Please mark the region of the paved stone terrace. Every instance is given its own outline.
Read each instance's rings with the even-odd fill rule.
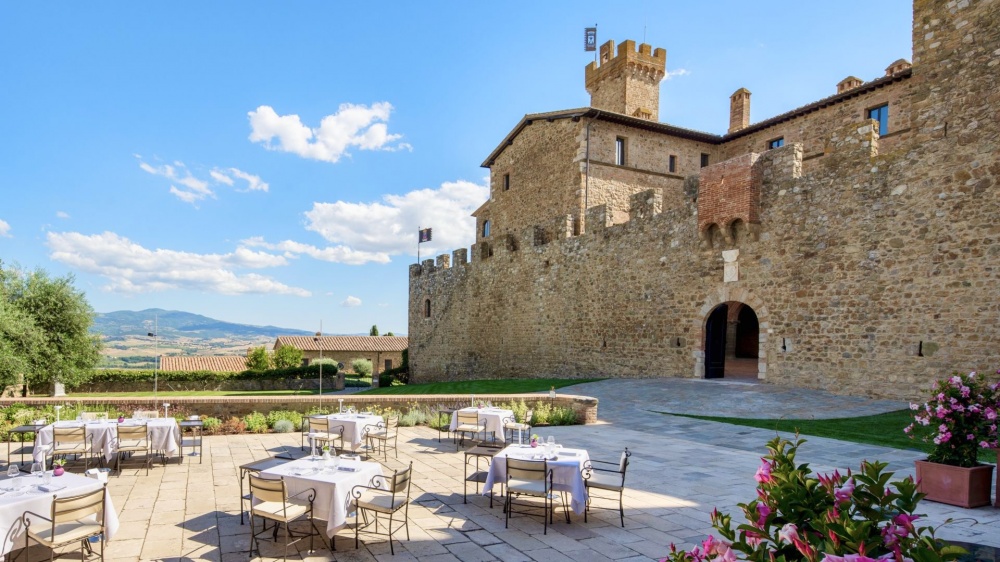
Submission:
[[[448,439],[439,444],[436,431],[423,427],[401,429],[399,458],[388,460],[386,473],[413,460],[415,473],[410,510],[410,539],[397,544],[394,558],[385,539],[363,538],[362,549],[354,550],[353,533],[345,528],[337,537],[337,552],[323,550],[302,556],[305,560],[555,561],[654,560],[665,555],[671,542],[690,547],[710,533],[709,514],[713,508],[736,513],[735,505],[754,497],[753,475],[772,432],[652,413],[687,391],[685,401],[701,400],[700,412],[739,415],[743,408],[793,412],[818,412],[830,397],[814,391],[785,392],[772,386],[697,381],[616,381],[574,386],[572,392],[600,397],[600,424],[538,430],[542,436],[553,435],[560,443],[588,448],[593,458],[615,460],[624,445],[634,452],[627,480],[625,529],[620,528],[616,509],[592,511],[589,524],[575,515],[570,525],[558,519],[545,536],[538,518],[517,517],[506,530],[500,505],[490,509],[487,497],[470,497],[469,504],[462,504],[463,457]],[[298,433],[207,437],[204,464],[190,461],[154,468],[148,477],[142,471],[126,470],[124,476],[111,478],[110,487],[122,525],[108,549],[108,560],[227,560],[248,560],[249,527],[239,525],[238,465],[299,446]],[[799,459],[822,471],[855,467],[865,458],[887,461],[899,475],[911,473],[915,453],[813,438],[800,451]],[[952,517],[955,521],[939,530],[938,536],[1000,546],[1000,509],[963,510],[925,501],[922,506],[928,521],[939,524]],[[888,406],[852,398],[838,397],[857,412],[876,411]],[[265,558],[279,551],[264,547]],[[30,559],[42,559],[41,553],[32,553]],[[614,508],[612,501],[597,504]]]

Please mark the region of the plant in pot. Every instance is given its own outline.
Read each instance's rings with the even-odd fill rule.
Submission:
[[[935,446],[926,460],[915,462],[919,490],[930,500],[968,508],[989,505],[994,465],[979,464],[978,456],[981,448],[994,448],[998,446],[998,414],[1000,410],[1000,383],[992,383],[973,371],[965,376],[957,374],[937,382],[928,401],[922,405],[911,404],[915,421],[903,430],[913,438],[919,437]]]
[[[66,459],[61,458],[53,461],[53,476],[62,476],[65,471],[64,467],[66,463]]]

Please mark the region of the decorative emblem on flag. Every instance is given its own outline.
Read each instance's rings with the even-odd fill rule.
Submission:
[[[418,243],[430,242],[432,239],[432,228],[423,229],[419,230],[419,239]]]
[[[585,29],[585,51],[596,51],[597,41],[597,27],[589,27]]]

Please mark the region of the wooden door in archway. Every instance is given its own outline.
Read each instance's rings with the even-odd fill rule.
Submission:
[[[725,366],[726,342],[726,335],[728,315],[728,305],[722,303],[710,313],[705,325],[705,379],[724,378]]]

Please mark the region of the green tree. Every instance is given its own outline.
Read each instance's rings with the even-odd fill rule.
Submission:
[[[303,356],[303,350],[287,345],[276,348],[272,357],[273,365],[275,369],[298,367],[302,364]]]
[[[394,333],[391,331],[390,331],[386,333],[385,336],[394,336]]]
[[[259,346],[261,347],[252,348],[248,353],[246,360],[246,369],[252,371],[265,371],[271,368],[271,357],[265,346]]]
[[[363,378],[371,376],[373,368],[372,361],[362,358],[353,359],[351,363],[353,372]]]
[[[379,334],[379,329],[378,331],[377,325],[373,325],[370,331],[370,336],[378,336]]]
[[[0,296],[3,300],[0,324],[5,325],[0,331],[0,356],[4,357],[0,371],[0,376],[9,376],[13,370],[19,370],[30,387],[43,388],[59,382],[71,387],[86,381],[99,360],[101,344],[99,336],[89,333],[95,315],[83,293],[73,287],[74,278],[70,275],[53,278],[41,269],[29,272],[16,268],[5,268],[0,262]]]

